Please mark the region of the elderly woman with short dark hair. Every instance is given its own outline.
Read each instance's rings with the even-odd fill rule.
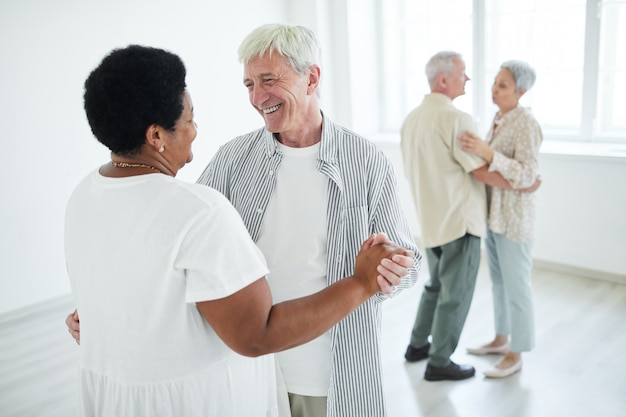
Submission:
[[[268,273],[265,258],[250,237],[238,212],[220,192],[204,185],[185,183],[174,178],[179,169],[192,160],[191,146],[197,134],[192,101],[185,82],[185,67],[179,57],[162,49],[133,45],[108,54],[85,81],[84,105],[92,132],[111,152],[111,160],[91,172],[74,190],[66,208],[65,237],[66,263],[77,311],[65,319],[72,335],[81,343],[77,416],[248,417],[278,416],[275,361],[272,353],[294,347],[320,336],[380,290],[390,293],[413,266],[412,254],[388,242],[384,234],[373,235],[362,244],[353,274],[310,296],[274,304],[266,277]],[[379,264],[396,253],[402,256],[386,268]]]
[[[539,175],[538,160],[542,136],[541,128],[530,110],[519,105],[520,98],[533,86],[536,77],[533,69],[525,62],[513,60],[503,63],[492,87],[492,100],[499,108],[485,141],[468,131],[459,138],[462,149],[480,156],[489,164],[489,171],[498,171],[515,189],[506,189],[487,186],[488,212],[488,228],[485,242],[492,285],[496,336],[491,342],[478,348],[467,349],[471,354],[504,354],[503,358],[493,370],[485,372],[486,377],[501,378],[512,374],[522,369],[521,353],[531,350],[534,346],[534,314],[531,285],[532,263],[531,251],[534,238],[535,203],[536,194],[523,189],[535,185]]]

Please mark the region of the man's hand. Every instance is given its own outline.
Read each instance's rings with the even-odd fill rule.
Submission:
[[[541,177],[542,176],[538,176],[535,181],[532,185],[526,188],[519,189],[519,191],[526,192],[533,192],[537,190],[540,186],[542,182]]]
[[[80,345],[80,325],[79,318],[77,310],[67,316],[65,322],[68,328],[68,330],[71,335],[76,341],[76,343]]]
[[[373,235],[363,243],[357,256],[355,267],[355,276],[360,275],[366,278],[372,285],[374,274],[376,277],[376,286],[375,293],[379,290],[385,294],[391,294],[393,291],[393,287],[401,283],[401,278],[409,274],[409,268],[414,267],[413,253],[390,242],[384,233],[379,233]]]
[[[400,284],[402,278],[409,273],[408,269],[414,267],[413,253],[390,242],[384,232],[370,236],[362,245],[355,264],[355,276],[359,276],[373,295],[379,290],[387,295],[393,292],[393,287]],[[76,310],[67,316],[65,322],[72,337],[80,344],[80,324],[78,312]]]

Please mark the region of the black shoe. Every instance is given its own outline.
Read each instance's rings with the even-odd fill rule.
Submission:
[[[429,381],[454,380],[463,380],[475,376],[475,368],[469,365],[458,365],[451,361],[449,365],[442,367],[436,367],[429,364],[427,365],[424,378]]]
[[[405,359],[409,362],[416,362],[428,358],[428,355],[430,347],[430,343],[428,343],[422,347],[416,348],[411,345],[408,346],[405,355]]]

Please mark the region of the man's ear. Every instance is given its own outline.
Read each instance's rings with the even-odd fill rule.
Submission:
[[[436,79],[437,86],[438,84],[440,88],[446,90],[448,87],[448,82],[446,75],[442,74],[439,74]]]
[[[313,64],[309,69],[308,80],[308,93],[313,94],[319,86],[320,82],[321,74],[321,68],[317,65]]]

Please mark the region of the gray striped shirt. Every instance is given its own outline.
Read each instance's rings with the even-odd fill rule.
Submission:
[[[421,256],[414,242],[400,201],[396,179],[391,162],[376,145],[324,117],[319,159],[317,169],[329,177],[327,279],[330,284],[353,274],[355,259],[361,245],[372,233],[385,232],[391,240],[415,253],[415,266],[392,294],[415,284],[421,263]],[[328,394],[328,417],[380,417],[386,415],[382,382],[382,368],[380,354],[381,302],[388,297],[380,292],[331,329],[332,358],[330,387]],[[239,212],[253,240],[258,241],[266,209],[276,184],[275,173],[280,167],[282,154],[278,151],[272,134],[265,127],[236,138],[221,147],[200,177],[198,182],[212,187],[223,193]]]

